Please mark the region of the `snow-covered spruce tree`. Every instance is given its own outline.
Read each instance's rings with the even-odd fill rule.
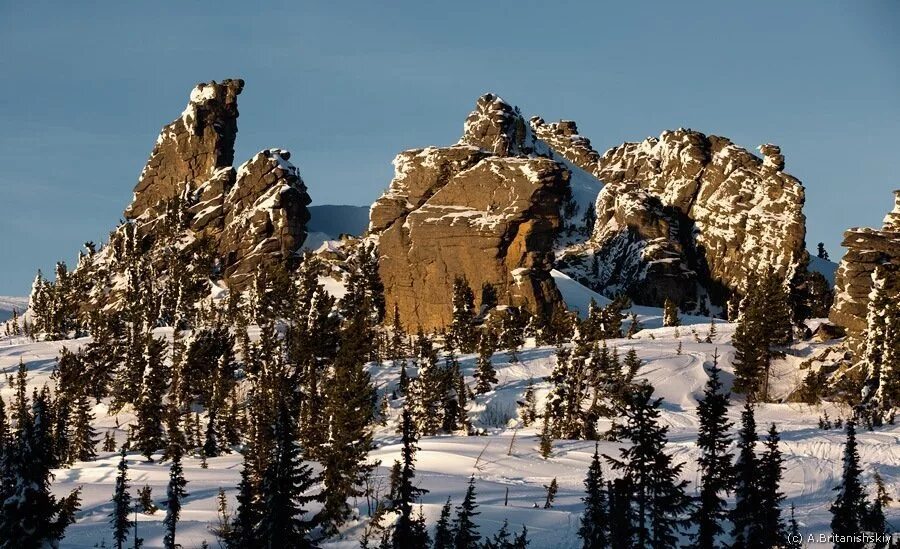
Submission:
[[[741,302],[739,319],[732,339],[735,350],[735,377],[734,390],[746,394],[749,398],[766,402],[769,398],[769,379],[771,363],[774,353],[772,347],[786,345],[792,340],[792,313],[789,293],[784,281],[769,267],[760,275],[749,277],[746,295]]]
[[[415,520],[412,515],[413,505],[427,490],[417,487],[412,483],[415,476],[415,454],[417,450],[417,440],[411,415],[405,408],[402,413],[401,425],[402,445],[401,454],[402,460],[394,493],[391,508],[399,515],[394,527],[392,538],[392,546],[396,549],[427,546],[428,540],[422,537],[423,532],[416,528]]]
[[[676,327],[681,325],[677,305],[671,299],[667,298],[664,303],[663,322],[663,326],[670,327]]]
[[[113,504],[113,509],[109,516],[113,532],[114,547],[117,549],[122,549],[131,529],[135,523],[130,519],[132,508],[132,498],[128,491],[129,487],[127,470],[126,453],[123,447],[120,456],[120,460],[117,469],[117,474],[114,492],[112,500]]]
[[[21,408],[17,413],[16,432],[7,442],[3,457],[0,487],[0,549],[16,549],[26,547],[57,547],[68,525],[73,523],[79,506],[80,487],[60,500],[50,492],[50,483],[53,477],[51,470],[54,461],[52,435],[49,415],[49,392],[34,392],[29,411],[27,402],[20,404]]]
[[[230,534],[225,540],[228,549],[256,549],[256,534],[257,526],[263,513],[259,488],[260,479],[256,472],[258,459],[256,455],[256,449],[251,440],[244,448],[241,473],[241,479],[238,485],[237,507]]]
[[[872,289],[868,297],[865,338],[863,350],[863,360],[866,380],[861,399],[868,404],[869,412],[872,416],[878,416],[900,406],[900,348],[900,307],[897,303],[896,295],[892,297],[887,288],[887,272],[881,267],[877,267],[872,276]]]
[[[351,514],[348,499],[362,495],[361,483],[374,466],[365,462],[372,447],[372,436],[371,427],[375,419],[377,396],[369,375],[364,366],[368,358],[371,342],[368,325],[370,318],[363,309],[352,317],[348,317],[342,330],[340,348],[332,366],[332,374],[325,389],[325,406],[323,415],[328,425],[328,438],[322,446],[319,460],[323,468],[322,479],[324,486],[324,504],[318,518],[326,535],[333,535]]]
[[[578,535],[582,539],[584,549],[605,549],[610,548],[608,503],[605,484],[597,444],[584,483],[586,493],[582,500],[585,506]]]
[[[140,395],[135,407],[135,411],[137,418],[137,426],[135,434],[135,445],[149,461],[153,453],[165,447],[164,425],[165,405],[164,400],[168,383],[168,371],[164,363],[164,345],[162,341],[147,334],[144,359],[145,368]]]
[[[443,424],[443,414],[441,386],[442,373],[438,363],[437,354],[430,339],[420,331],[416,341],[417,352],[416,363],[419,372],[416,378],[410,381],[407,393],[407,402],[418,432],[422,436],[430,436],[436,434]]]
[[[440,515],[435,528],[433,549],[450,549],[454,547],[454,536],[450,518],[452,509],[449,495],[446,502],[442,507]]]
[[[93,427],[94,416],[92,412],[90,403],[86,395],[82,394],[75,399],[74,406],[72,424],[72,431],[69,449],[69,454],[72,460],[85,461],[93,460],[97,456],[96,447],[98,440],[96,431]]]
[[[483,394],[492,390],[493,384],[497,383],[496,371],[494,369],[491,361],[494,351],[494,345],[492,339],[492,335],[489,330],[485,330],[480,337],[477,348],[478,356],[474,376],[477,381],[475,391],[479,394]]]
[[[759,461],[755,453],[755,447],[758,440],[754,412],[752,405],[749,401],[743,409],[741,416],[741,428],[738,435],[738,454],[735,464],[735,506],[731,513],[733,548],[740,549],[752,546],[753,541],[764,539],[765,533],[760,530],[760,516],[761,495],[759,490],[760,474],[760,468]]]
[[[741,302],[740,315],[732,339],[735,350],[734,362],[735,378],[733,387],[735,391],[745,394],[748,399],[765,400],[762,387],[762,379],[768,367],[768,350],[763,331],[764,319],[758,280],[752,275],[748,280],[747,294]]]
[[[185,478],[181,461],[182,456],[177,451],[171,458],[169,481],[167,486],[166,501],[166,513],[163,523],[165,531],[163,542],[165,549],[175,549],[177,546],[175,542],[175,536],[177,524],[179,520],[183,500],[188,494],[185,489],[187,482]]]
[[[525,316],[523,312],[515,308],[507,308],[499,312],[498,348],[504,349],[509,353],[509,357],[512,362],[518,361],[518,357],[517,353],[524,343],[524,324]]]
[[[545,485],[544,488],[547,490],[545,500],[544,508],[548,509],[552,508],[553,503],[558,492],[558,483],[556,477],[554,477],[549,485]]]
[[[634,512],[634,518],[631,525],[632,541],[637,547],[652,547],[656,548],[673,547],[686,524],[685,515],[690,509],[690,501],[685,492],[687,481],[678,479],[684,464],[675,464],[665,450],[668,428],[659,423],[661,398],[653,399],[653,387],[646,383],[636,387],[629,396],[626,405],[621,408],[620,415],[625,420],[619,431],[620,437],[631,442],[630,447],[620,449],[618,459],[605,456],[614,470],[619,470],[630,486],[630,504]]]
[[[452,312],[451,323],[448,335],[448,346],[458,349],[462,353],[469,353],[474,352],[476,343],[476,335],[474,327],[475,313],[474,293],[464,278],[458,277],[454,279],[452,301]]]
[[[716,547],[716,538],[724,532],[723,525],[728,516],[727,505],[724,496],[733,490],[734,474],[731,455],[728,450],[732,440],[728,433],[733,425],[727,418],[730,395],[724,391],[720,378],[720,370],[717,363],[718,357],[716,352],[712,365],[707,371],[709,377],[704,390],[704,396],[698,403],[697,411],[699,422],[697,445],[701,452],[698,462],[700,472],[699,477],[701,481],[700,492],[692,521],[698,526],[694,544],[699,549],[712,549]]]
[[[84,385],[89,395],[98,400],[107,396],[117,368],[124,358],[125,335],[125,326],[117,315],[105,315],[95,311],[90,314],[90,321],[89,326],[91,341],[84,345],[80,354],[83,371],[81,377]]]
[[[843,458],[843,465],[841,482],[835,489],[837,495],[830,509],[832,514],[831,527],[833,533],[837,536],[846,536],[850,537],[861,532],[867,521],[868,511],[868,504],[862,484],[861,479],[860,457],[858,452],[854,422],[850,419],[847,423],[846,429],[847,435]],[[839,549],[847,549],[859,546],[851,542],[836,542],[835,547]]]
[[[258,529],[258,540],[262,547],[272,549],[281,547],[310,548],[314,546],[308,538],[308,534],[313,525],[312,521],[304,518],[306,511],[304,507],[319,496],[306,494],[316,482],[311,467],[302,461],[299,448],[295,442],[296,434],[296,425],[291,412],[291,407],[285,403],[278,410],[273,430],[273,438],[275,442],[274,452],[263,475],[261,486],[261,494],[264,501],[264,509]],[[284,387],[282,394],[285,401],[290,398],[288,388]]]
[[[876,486],[875,495],[872,502],[869,506],[865,524],[863,525],[865,530],[870,532],[879,533],[888,531],[884,510],[888,508],[893,499],[888,495],[885,484],[880,474],[876,471],[873,476],[873,480]],[[875,544],[880,549],[886,546],[883,544]]]
[[[771,540],[776,540],[781,543],[786,543],[786,535],[785,526],[782,516],[781,506],[785,496],[780,490],[780,484],[784,468],[782,456],[779,446],[780,437],[776,428],[772,423],[768,432],[767,438],[764,444],[765,449],[759,461],[760,530]]]
[[[481,513],[477,511],[478,504],[476,500],[475,481],[474,475],[469,480],[465,496],[461,504],[456,508],[457,514],[452,526],[454,538],[454,547],[458,549],[478,547],[481,539],[477,526],[472,519]]]

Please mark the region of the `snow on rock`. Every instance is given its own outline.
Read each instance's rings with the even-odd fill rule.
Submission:
[[[557,305],[560,297],[550,274],[554,242],[561,228],[573,223],[561,213],[563,203],[571,199],[576,206],[572,215],[590,208],[603,185],[594,175],[599,157],[571,120],[548,124],[538,117],[526,122],[518,109],[494,94],[485,94],[476,101],[475,108],[465,120],[463,135],[456,145],[412,150],[401,153],[394,159],[395,175],[388,189],[371,207],[369,233],[379,235],[380,270],[389,306],[397,302],[404,324],[436,329],[449,323],[453,279],[465,276],[480,302],[480,289],[485,282],[495,286],[502,305],[527,305],[533,312]]]
[[[842,244],[847,250],[842,259],[835,276],[835,299],[828,317],[834,322],[847,328],[852,343],[857,343],[866,327],[866,317],[869,298],[873,285],[872,276],[879,266],[886,279],[884,284],[888,292],[900,292],[900,207],[900,191],[895,191],[895,202],[894,209],[885,219],[882,229],[866,228],[851,228],[845,232]]]
[[[612,286],[615,291],[623,291],[642,304],[660,305],[669,297],[688,309],[698,306],[708,298],[713,305],[723,306],[729,292],[742,289],[748,274],[770,267],[788,280],[809,261],[805,245],[804,188],[797,179],[783,172],[784,159],[776,145],[762,145],[763,160],[722,137],[704,135],[696,131],[680,129],[637,143],[627,143],[607,151],[599,161],[598,175],[606,184],[596,200],[597,221],[587,252],[598,257],[602,264],[595,282],[598,287]]]

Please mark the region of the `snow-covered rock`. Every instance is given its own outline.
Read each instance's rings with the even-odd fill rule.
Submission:
[[[869,298],[873,285],[872,275],[877,267],[881,267],[881,271],[885,277],[885,286],[888,292],[895,295],[900,289],[900,189],[895,194],[895,203],[893,211],[885,217],[882,229],[868,228],[851,228],[845,232],[842,244],[847,250],[842,259],[836,274],[834,303],[829,316],[832,321],[847,328],[852,340],[856,342],[866,327],[866,317]]]
[[[600,259],[595,286],[625,292],[641,303],[660,306],[667,297],[690,309],[707,295],[713,305],[723,305],[729,293],[743,289],[748,274],[770,267],[789,280],[809,261],[805,246],[804,188],[797,179],[783,172],[784,159],[779,148],[769,144],[761,146],[762,159],[724,138],[681,129],[636,143],[627,143],[606,152],[599,161],[598,175],[606,184],[596,201],[597,222],[587,251]]]

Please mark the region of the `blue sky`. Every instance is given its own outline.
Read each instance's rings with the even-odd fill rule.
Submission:
[[[808,1],[776,2],[391,2],[146,2],[0,2],[0,294],[24,294],[37,267],[48,271],[59,258],[71,263],[84,240],[102,241],[120,217],[161,126],[179,115],[195,82],[238,76],[247,82],[241,97],[236,163],[265,147],[290,149],[316,203],[369,204],[389,184],[393,155],[407,148],[454,143],[477,96],[489,90],[520,106],[525,115],[573,119],[601,152],[624,141],[639,140],[669,128],[686,127],[726,136],[748,149],[769,141],[782,146],[787,170],[807,185],[808,246],[822,240],[837,259],[842,230],[850,226],[878,225],[891,205],[891,190],[900,187],[897,149],[900,115],[900,3]]]

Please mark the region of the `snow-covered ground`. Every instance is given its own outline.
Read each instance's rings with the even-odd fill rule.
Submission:
[[[16,310],[20,315],[27,309],[29,298],[27,297],[4,296],[0,296],[0,322],[4,322],[10,319],[13,315],[13,311]]]
[[[420,441],[416,480],[430,492],[423,497],[425,513],[432,527],[448,494],[458,504],[471,474],[476,476],[480,515],[476,518],[483,534],[492,535],[506,518],[514,531],[527,524],[533,547],[581,547],[577,538],[583,483],[594,442],[555,440],[552,456],[546,460],[539,457],[537,427],[523,428],[517,419],[516,404],[532,379],[541,402],[550,386],[541,379],[550,373],[555,361],[553,348],[526,346],[514,363],[504,352],[494,356],[499,383],[495,390],[470,402],[469,416],[475,426],[486,430],[487,436],[432,436]],[[706,337],[708,319],[685,319],[688,324],[679,328],[649,327],[635,338],[609,341],[622,353],[634,346],[644,363],[640,375],[654,384],[658,396],[664,397],[662,419],[671,428],[669,451],[685,464],[684,478],[690,481],[690,492],[697,488],[696,404],[707,378],[705,370],[717,348],[726,386],[731,386],[733,349],[730,344],[733,325],[719,323],[714,343],[697,343]],[[785,510],[795,503],[804,533],[827,532],[834,487],[838,481],[844,438],[840,430],[824,431],[817,427],[818,418],[826,410],[831,418],[846,417],[847,411],[834,404],[814,407],[797,404],[769,404],[760,406],[756,417],[761,435],[773,421],[781,431],[786,468],[782,488],[786,495]],[[102,452],[97,460],[57,471],[53,489],[61,495],[80,485],[83,490],[78,522],[69,527],[62,547],[92,547],[104,540],[110,545],[109,515],[118,456]],[[240,456],[233,454],[209,460],[207,469],[202,469],[198,458],[184,460],[189,493],[178,529],[178,538],[185,548],[198,547],[205,540],[215,547],[215,538],[208,528],[216,522],[216,495],[220,487],[226,489],[232,509],[240,470]],[[75,348],[88,340],[37,343],[2,339],[0,343],[0,374],[13,373],[21,359],[28,365],[30,385],[47,384],[61,347]],[[878,470],[892,495],[900,490],[900,427],[888,426],[877,431],[859,433],[859,447],[867,480]],[[827,344],[804,342],[795,345],[784,360],[777,362],[773,376],[775,396],[785,396],[804,377],[799,363]],[[149,463],[137,455],[129,457],[132,491],[148,483],[157,501],[163,499],[168,476],[168,463]],[[399,413],[398,402],[393,403],[391,423],[376,432],[377,448],[370,457],[381,461],[378,473],[384,486],[389,469],[400,450],[395,420]],[[356,547],[365,524],[367,505],[363,498],[356,502],[362,519],[350,522],[342,539],[327,540],[324,547]],[[163,510],[152,516],[139,515],[139,532],[148,548],[161,546]],[[120,424],[115,433],[120,443],[124,438],[124,427],[133,419],[127,409],[117,416],[107,416],[105,404],[95,408],[100,435]],[[371,374],[381,393],[390,392],[397,385],[399,372],[394,367],[371,365]],[[560,485],[554,509],[533,508],[544,500],[545,486],[555,477]],[[470,385],[475,356],[462,356],[462,367]],[[0,394],[8,401],[13,396],[5,375],[0,375]],[[601,442],[600,452],[616,456],[619,443]],[[888,521],[900,527],[900,514],[896,506],[888,509]],[[735,398],[730,416],[737,423],[742,402]],[[657,325],[658,313],[640,317],[649,326]],[[171,337],[171,330],[161,329],[157,335]],[[681,341],[681,355],[675,351]]]

